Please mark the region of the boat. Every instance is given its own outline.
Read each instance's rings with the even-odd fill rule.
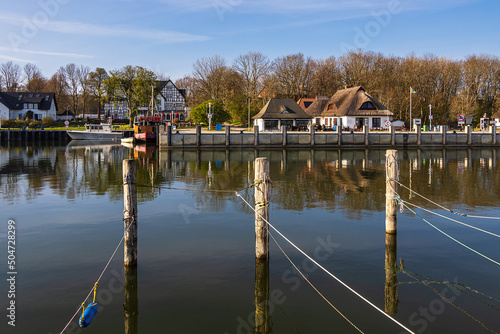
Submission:
[[[121,143],[124,144],[133,144],[134,142],[134,137],[127,137],[125,138],[121,138]]]
[[[123,132],[112,131],[111,124],[105,123],[99,124],[85,124],[85,130],[67,130],[67,134],[69,135],[72,140],[117,140],[123,137]]]
[[[162,121],[161,117],[157,116],[139,116],[135,118],[134,125],[134,137],[136,141],[143,142],[156,142],[156,137],[159,130],[159,125],[161,125]]]
[[[155,105],[154,100],[154,85],[151,88],[151,98],[149,108],[146,116],[136,116],[134,119],[134,137],[137,142],[148,143],[156,143],[157,137],[160,127],[162,123],[162,117],[155,115],[154,114]]]

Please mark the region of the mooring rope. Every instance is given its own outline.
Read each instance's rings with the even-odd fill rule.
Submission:
[[[237,191],[236,196],[242,199],[246,203],[248,207],[260,216],[262,220],[266,222],[269,226],[285,240],[313,263],[338,282],[357,296],[364,301],[374,308],[386,317],[410,333],[415,333],[409,329],[386,313],[367,299],[353,289],[322,266],[316,261],[308,255],[292,242],[287,238],[252,207]]]
[[[138,184],[137,187],[148,188],[152,188],[164,190],[179,190],[183,191],[204,192],[210,192],[229,193],[234,194],[235,190],[212,189],[204,189],[186,188],[172,187],[168,187],[149,185],[142,185]],[[256,186],[257,185],[263,182],[261,181],[257,181],[254,183],[249,185],[249,186],[236,190],[237,191],[244,191]]]
[[[300,270],[290,258],[282,248],[274,237],[270,231],[269,234],[283,254],[305,281],[319,294],[332,308],[350,324],[359,332],[364,334],[364,332],[362,331],[352,322],[341,312],[315,287]]]
[[[129,230],[134,221],[133,218],[126,230],[125,230],[121,239],[105,266],[96,282],[98,284],[104,274],[115,255],[122,243],[125,237],[125,233]],[[79,307],[63,329],[60,333],[61,334],[65,333],[64,332],[74,319],[80,311],[82,307],[82,305],[79,306]],[[87,296],[84,300],[83,302],[84,304],[94,291],[94,289],[95,285],[94,285]]]
[[[500,262],[498,262],[492,259],[478,251],[467,245],[456,239],[440,229],[428,221],[409,207],[403,200],[397,198],[395,199],[399,202],[411,212],[420,218],[429,225],[444,235],[457,243],[473,252],[490,261],[500,266]]]
[[[459,216],[474,218],[489,219],[491,219],[500,220],[500,217],[494,217],[475,215],[470,215],[458,212],[441,205],[418,193],[413,190],[397,180],[398,179],[392,178],[387,178],[387,181],[393,181],[397,183],[399,185],[408,190],[412,193],[419,196],[424,199],[433,204],[441,208],[442,209]]]
[[[468,227],[496,237],[500,238],[500,235],[487,231],[471,225],[464,223],[449,217],[440,214],[424,208],[412,203],[401,199],[401,202],[404,202],[405,204],[410,205],[414,207],[446,219],[457,223]]]

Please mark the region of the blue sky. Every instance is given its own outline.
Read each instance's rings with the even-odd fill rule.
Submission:
[[[24,0],[20,1],[0,0],[3,9],[0,14],[0,63],[12,60],[23,66],[26,62],[36,63],[47,77],[51,75],[61,66],[73,63],[112,70],[128,65],[140,65],[176,79],[189,74],[196,59],[220,54],[231,66],[233,58],[251,51],[260,51],[271,59],[299,52],[316,59],[342,55],[346,49],[359,48],[389,55],[405,56],[414,51],[419,56],[428,53],[460,60],[471,53],[500,55],[499,18],[500,0],[317,0],[139,0]]]

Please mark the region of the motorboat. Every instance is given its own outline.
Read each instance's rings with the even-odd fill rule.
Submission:
[[[69,135],[72,140],[117,140],[123,137],[123,132],[119,131],[112,131],[111,125],[107,123],[103,123],[99,124],[85,124],[85,130],[67,130],[67,134]]]

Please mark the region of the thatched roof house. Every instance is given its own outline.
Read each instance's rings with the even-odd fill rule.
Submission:
[[[290,128],[303,128],[308,126],[312,117],[305,112],[292,98],[271,98],[268,102],[261,110],[258,114],[253,117],[255,126],[256,124],[262,131],[269,130],[279,130],[283,126],[287,126]]]
[[[386,120],[391,120],[393,115],[387,108],[369,94],[360,86],[354,87],[346,87],[345,89],[337,91],[327,102],[323,107],[321,114],[322,124],[328,127],[342,124],[342,126],[353,129],[360,128],[366,125],[370,128],[383,128],[388,127],[385,123]]]
[[[312,104],[305,110],[311,117],[316,118],[320,118],[323,111],[326,105],[330,99],[330,97],[326,96],[318,96]]]

